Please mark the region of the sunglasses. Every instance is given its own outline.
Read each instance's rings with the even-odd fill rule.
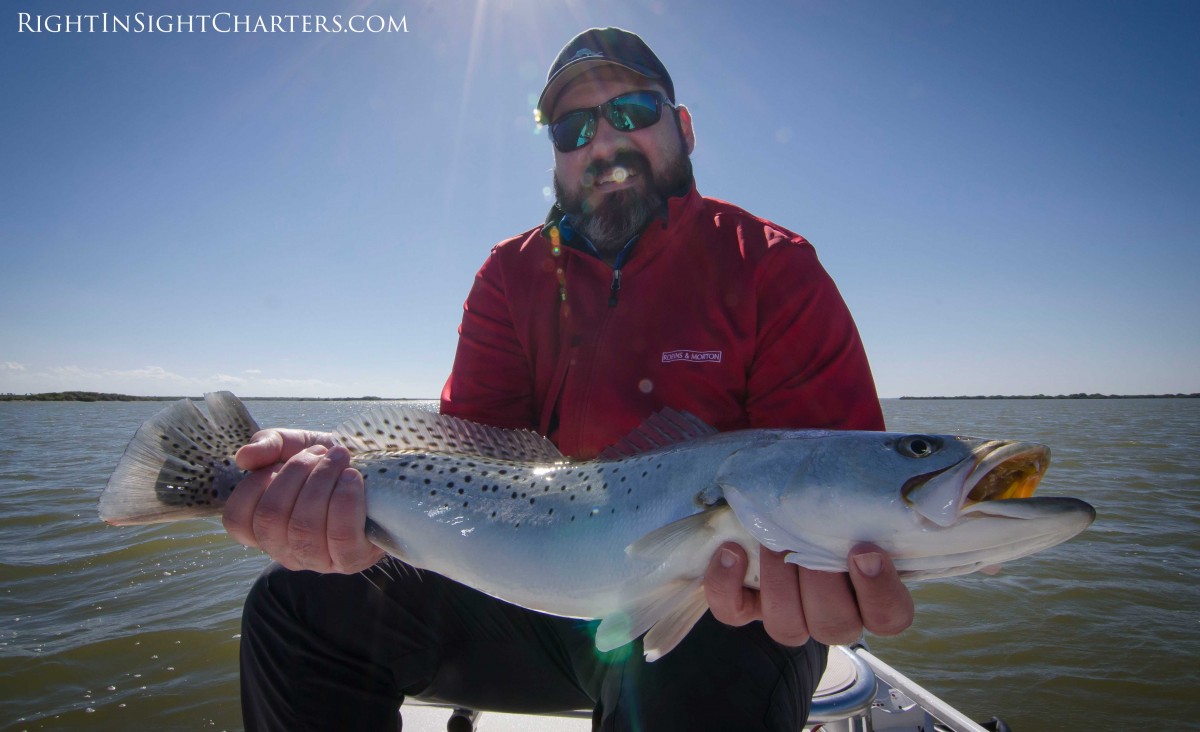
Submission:
[[[550,138],[557,149],[564,153],[574,151],[587,145],[595,137],[599,117],[604,117],[617,131],[628,132],[652,126],[660,120],[663,105],[675,109],[676,105],[672,104],[659,92],[645,90],[623,94],[592,108],[574,110],[566,113],[548,126]]]

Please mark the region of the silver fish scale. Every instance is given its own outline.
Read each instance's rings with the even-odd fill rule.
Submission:
[[[686,575],[700,576],[709,555],[667,558],[632,556],[627,550],[641,538],[669,524],[705,511],[697,496],[709,486],[726,451],[704,449],[696,444],[618,460],[533,464],[474,457],[423,453],[397,453],[356,456],[351,463],[366,476],[370,538],[391,554],[416,567],[438,572],[511,602],[564,615],[599,617],[621,607],[629,597],[640,597],[662,586],[664,562],[686,568]]]
[[[601,515],[637,513],[656,498],[653,488],[664,483],[653,476],[674,461],[667,455],[607,462],[579,463],[563,462],[540,465],[477,457],[414,452],[359,454],[350,464],[361,471],[372,493],[383,491],[395,498],[403,496],[427,515],[456,515],[447,520],[459,520],[465,512],[480,520],[519,528],[559,521],[568,523]]]

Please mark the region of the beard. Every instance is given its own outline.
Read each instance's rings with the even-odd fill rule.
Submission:
[[[610,160],[599,160],[590,165],[584,175],[585,181],[597,180],[619,166],[638,176],[640,185],[606,194],[595,205],[586,199],[592,186],[584,184],[572,192],[567,192],[555,171],[554,186],[559,208],[570,215],[573,228],[587,238],[604,257],[613,257],[654,219],[665,212],[667,198],[685,193],[692,186],[693,172],[683,139],[680,134],[680,148],[667,161],[660,178],[655,176],[648,159],[638,151],[621,150]]]

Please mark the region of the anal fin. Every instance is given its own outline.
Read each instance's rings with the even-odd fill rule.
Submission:
[[[645,634],[643,641],[645,657],[653,663],[677,646],[708,609],[702,578],[676,580],[669,583],[625,611],[605,617],[597,629],[595,644],[600,651],[609,651],[624,645]]]

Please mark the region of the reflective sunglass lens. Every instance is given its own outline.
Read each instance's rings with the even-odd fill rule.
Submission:
[[[637,130],[655,124],[661,116],[661,96],[653,92],[643,91],[619,96],[593,109],[577,110],[568,113],[550,125],[550,134],[557,149],[562,152],[569,152],[587,145],[596,134],[597,113],[603,114],[616,130],[625,132]]]
[[[565,152],[573,150],[583,146],[594,136],[596,121],[593,112],[581,110],[566,115],[558,121],[551,125],[551,133],[554,143],[559,150]]]
[[[654,100],[634,99],[622,99],[613,101],[610,105],[609,119],[617,130],[628,131],[636,130],[654,124],[659,119],[659,109]]]

